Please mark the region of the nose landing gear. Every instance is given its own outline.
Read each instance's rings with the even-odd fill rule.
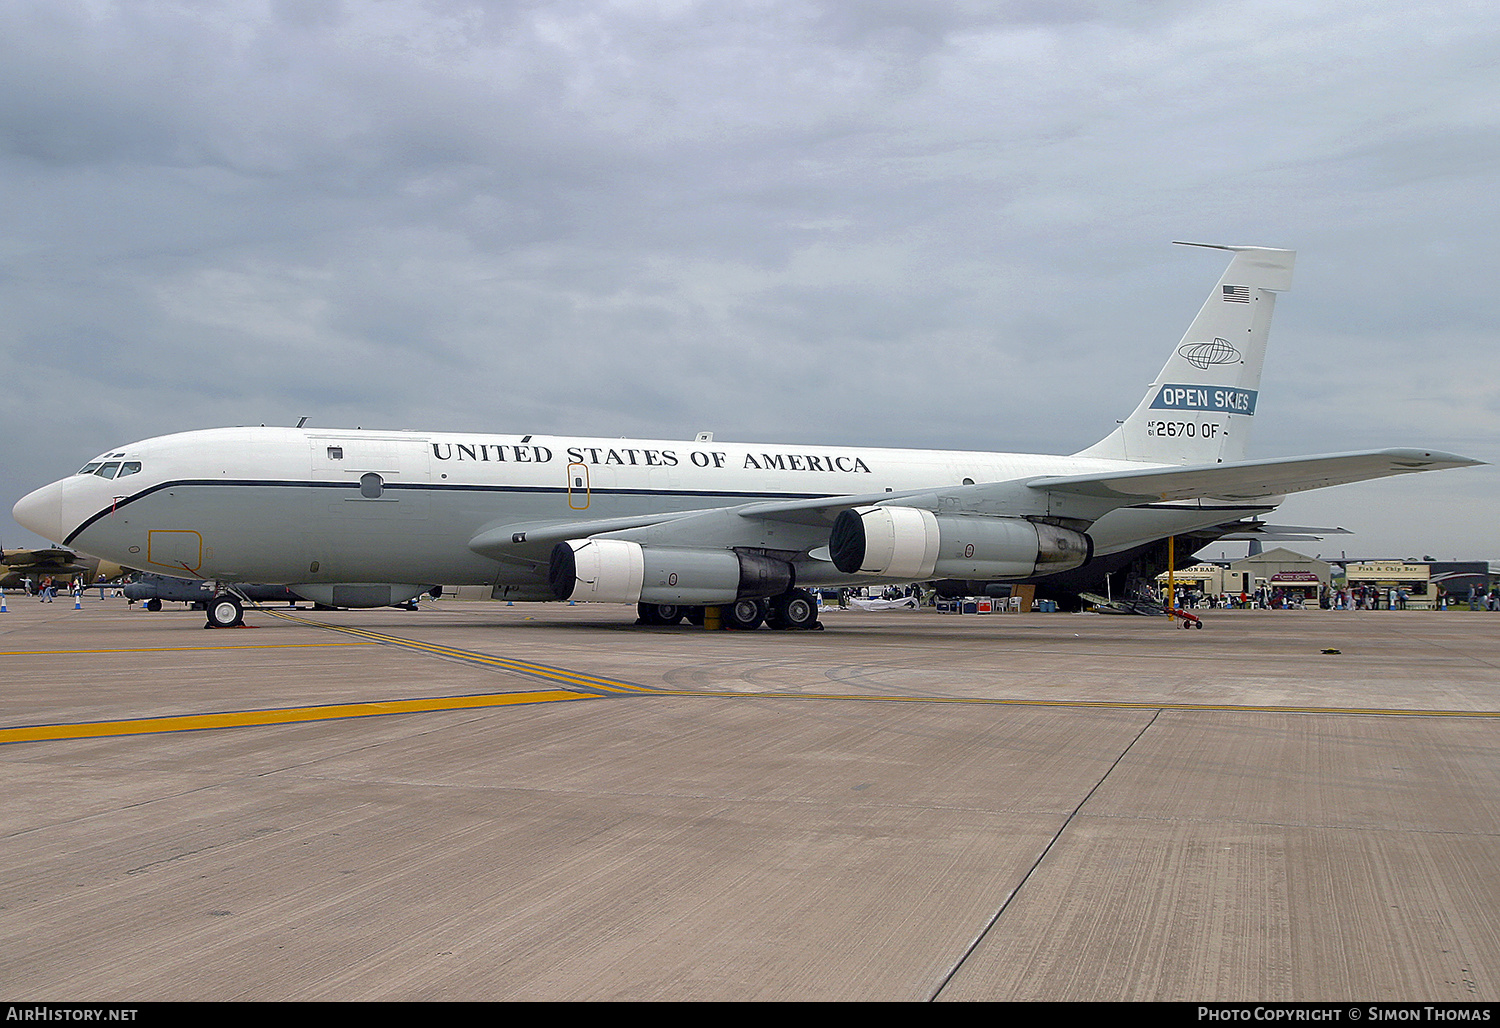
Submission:
[[[243,624],[243,603],[239,598],[228,592],[223,592],[216,595],[208,604],[205,628],[223,628],[238,627]]]

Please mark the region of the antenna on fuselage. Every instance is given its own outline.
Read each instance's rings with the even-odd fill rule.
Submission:
[[[309,416],[302,416],[299,420],[295,428],[303,428],[309,420]]]

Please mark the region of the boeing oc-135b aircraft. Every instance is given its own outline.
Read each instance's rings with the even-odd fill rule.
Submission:
[[[488,584],[497,599],[635,602],[646,622],[664,624],[717,605],[731,627],[809,628],[817,619],[809,588],[950,579],[1013,581],[1066,572],[1100,556],[1270,511],[1289,493],[1399,474],[1483,463],[1457,455],[1413,449],[1388,449],[1287,458],[1246,460],[1275,293],[1290,288],[1294,251],[1223,245],[1234,257],[1186,333],[1128,418],[1100,442],[1069,456],[715,442],[707,432],[694,441],[273,428],[229,428],[173,434],[113,448],[68,477],[25,496],[14,507],[15,520],[40,535],[132,567],[220,583],[208,613],[210,626],[238,624],[243,614],[235,583],[282,583],[307,600],[346,608],[401,604],[441,584]]]

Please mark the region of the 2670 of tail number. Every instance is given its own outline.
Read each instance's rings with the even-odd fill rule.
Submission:
[[[1211,439],[1216,437],[1219,425],[1211,422],[1199,423],[1176,421],[1147,421],[1147,436],[1170,437],[1182,437]]]

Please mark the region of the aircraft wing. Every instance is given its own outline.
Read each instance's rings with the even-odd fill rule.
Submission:
[[[490,526],[469,541],[470,550],[493,559],[536,565],[546,564],[556,543],[583,538],[606,537],[660,545],[721,547],[738,545],[766,547],[766,530],[750,526],[759,521],[772,521],[799,528],[814,527],[820,543],[840,512],[851,507],[927,495],[928,489],[913,492],[822,496],[780,501],[759,501],[736,506],[655,513],[613,518],[538,521]],[[782,537],[782,549],[807,550],[809,543],[800,537]]]
[[[904,500],[915,501],[935,495],[930,488],[897,493],[885,492],[860,495],[837,495],[800,499],[757,502],[734,508],[734,512],[743,517],[822,527],[828,527],[844,509],[860,506],[870,506]],[[957,495],[983,486],[962,486],[945,491],[945,495]]]
[[[77,554],[70,550],[59,548],[45,548],[41,549],[23,549],[3,551],[3,564],[17,566],[59,567],[70,565],[77,559]]]
[[[1068,476],[1044,476],[1022,480],[858,496],[836,496],[756,503],[734,509],[741,517],[827,525],[843,510],[854,506],[903,505],[968,512],[1005,513],[994,502],[1018,489],[1071,493],[1124,506],[1142,502],[1180,500],[1208,497],[1227,500],[1258,500],[1297,492],[1403,474],[1478,465],[1485,462],[1449,453],[1398,448],[1300,457],[1263,459],[1206,465],[1165,466]]]
[[[1254,500],[1325,487],[1411,473],[1479,465],[1484,462],[1445,452],[1395,448],[1322,455],[1144,469],[1071,476],[1050,476],[1028,480],[1027,485],[1034,489],[1068,492],[1099,498],[1135,498],[1166,501],[1209,497],[1232,500]]]
[[[1072,493],[1104,502],[1102,509],[1146,502],[1207,497],[1229,500],[1258,500],[1300,491],[1408,473],[1476,465],[1484,462],[1445,452],[1389,449],[1292,458],[1280,458],[1209,465],[1163,466],[1074,476],[1046,476],[1022,480],[900,492],[823,496],[756,502],[728,507],[656,513],[614,518],[552,520],[490,526],[470,539],[469,549],[493,559],[536,565],[546,564],[556,543],[600,536],[657,545],[721,547],[742,545],[804,551],[846,509],[867,506],[910,506],[955,512],[1006,513],[1002,499],[1027,491]],[[778,522],[790,528],[773,541],[766,538],[766,530],[750,529],[747,523]]]
[[[704,513],[706,511],[681,511],[611,518],[579,519],[537,521],[500,525],[487,528],[473,537],[468,544],[472,551],[491,558],[538,564],[546,564],[552,547],[560,542],[603,534],[650,527]]]

